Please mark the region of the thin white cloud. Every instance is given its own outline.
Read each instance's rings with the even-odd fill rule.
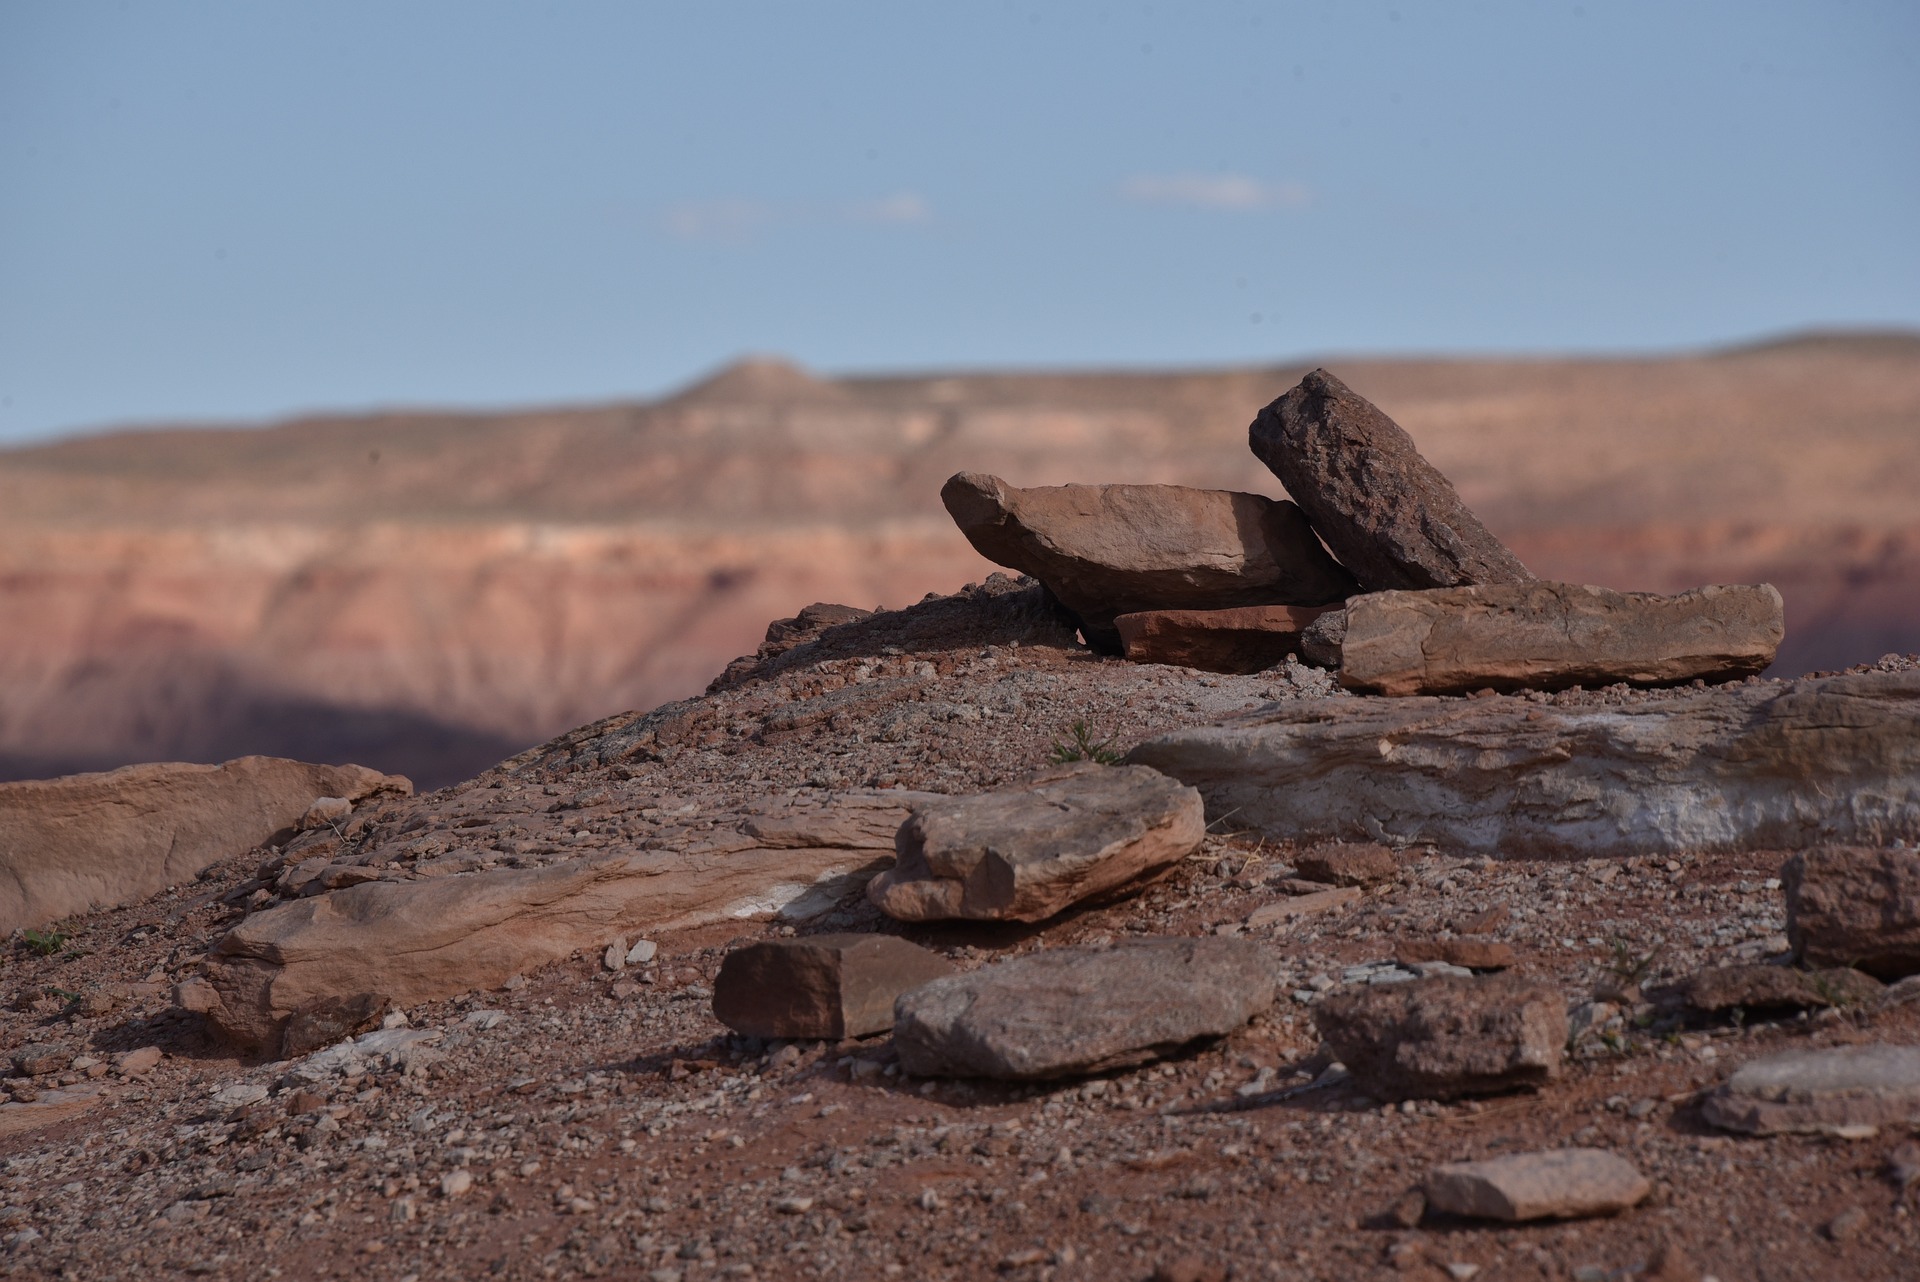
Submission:
[[[1297,183],[1272,183],[1237,174],[1136,175],[1122,183],[1120,191],[1123,198],[1137,203],[1182,206],[1232,212],[1248,212],[1284,208],[1301,208],[1312,202],[1312,191],[1304,185]]]
[[[847,212],[854,221],[901,224],[922,223],[930,220],[933,215],[932,206],[926,198],[916,192],[898,192],[878,201],[851,207]]]
[[[764,205],[744,200],[718,200],[703,202],[687,202],[670,207],[664,214],[663,225],[667,233],[679,239],[742,242],[775,219],[775,211]]]

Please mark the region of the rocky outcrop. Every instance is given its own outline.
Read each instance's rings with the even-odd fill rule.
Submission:
[[[320,798],[337,799],[328,814],[377,794],[409,795],[413,788],[406,779],[355,766],[316,765],[269,757],[244,757],[218,765],[159,763],[49,780],[0,784],[0,933],[42,925],[70,914],[136,902],[279,836],[290,835]]]
[[[1468,509],[1450,482],[1420,454],[1410,437],[1394,421],[1322,368],[1261,411],[1248,430],[1253,452],[1275,473],[1325,543],[1368,591],[1529,582],[1533,575]]]
[[[1785,632],[1781,594],[1770,585],[1712,586],[1670,596],[1560,583],[1539,582],[1362,595],[1349,600],[1340,664],[1340,684],[1354,691],[1395,696],[1604,686],[1620,682],[1640,686],[1673,685],[1696,679],[1722,681],[1758,674],[1772,663]]]
[[[770,914],[803,921],[836,907],[890,859],[892,836],[911,804],[927,794],[874,791],[842,794],[830,807],[807,809],[774,803],[724,825],[705,841],[673,849],[582,858],[536,868],[504,868],[412,881],[374,881],[252,914],[214,945],[203,977],[184,987],[182,1004],[205,1013],[218,1031],[245,1047],[276,1050],[289,1019],[300,1012],[366,993],[400,1005],[498,986],[512,976],[643,928],[654,931]]]
[[[903,995],[896,1004],[895,1042],[903,1069],[917,1076],[1045,1080],[1146,1063],[1200,1040],[1224,1036],[1270,1005],[1275,994],[1271,966],[1260,945],[1223,938],[1128,940],[1105,949],[1061,949],[1036,952],[924,985]]]
[[[947,482],[940,495],[955,522],[982,557],[1038,578],[1080,620],[1089,645],[1118,654],[1122,643],[1114,622],[1117,615],[1161,609],[1211,609],[1270,604],[1319,605],[1342,600],[1356,588],[1352,579],[1325,551],[1296,505],[1258,495],[1166,485],[1074,485],[1020,489],[992,476],[962,471]]]
[[[1314,1006],[1314,1022],[1336,1056],[1348,1067],[1358,1087],[1380,1100],[1445,1099],[1541,1086],[1558,1076],[1569,1028],[1563,1002],[1557,990],[1510,976],[1467,978],[1445,976],[1395,984],[1375,985],[1330,996]]]
[[[1135,662],[1167,664],[1223,673],[1254,673],[1280,664],[1291,654],[1299,654],[1301,632],[1330,607],[1304,606],[1250,606],[1216,610],[1154,610],[1120,615],[1114,620],[1126,658]]]
[[[1263,710],[1213,726],[1177,731],[1140,744],[1127,757],[1201,789],[1211,818],[1226,815],[1277,838],[1373,840],[1493,853],[1588,857],[1660,853],[1686,849],[1798,849],[1816,843],[1920,839],[1920,671],[1894,671],[1559,703],[1518,698],[1307,701]]]
[[[1717,1127],[1752,1134],[1811,1133],[1864,1138],[1882,1127],[1920,1124],[1920,1047],[1872,1044],[1772,1054],[1744,1065],[1704,1101],[1703,1117]]]
[[[1512,1222],[1615,1214],[1638,1204],[1652,1191],[1652,1185],[1631,1162],[1607,1151],[1588,1148],[1569,1148],[1442,1165],[1432,1172],[1423,1186],[1428,1206],[1443,1213]]]
[[[1200,845],[1205,831],[1204,806],[1197,792],[1147,768],[1081,763],[1045,773],[1028,784],[975,795],[922,800],[897,834],[898,864],[869,883],[868,898],[891,917],[914,921],[961,918],[980,920],[1042,921],[1081,901],[1134,887],[1161,875]]]
[[[1795,853],[1781,870],[1787,905],[1787,938],[1803,961],[1812,966],[1853,966],[1888,981],[1920,972],[1920,851],[1891,848],[1828,847]]]
[[[905,991],[953,973],[953,966],[939,955],[897,937],[884,935],[833,934],[762,941],[729,952],[714,983],[713,1009],[716,1018],[738,1033],[764,1038],[829,1039],[869,1036],[892,1028],[895,1000]]]

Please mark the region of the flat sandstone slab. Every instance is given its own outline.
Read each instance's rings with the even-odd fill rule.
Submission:
[[[916,1076],[1046,1080],[1149,1062],[1199,1040],[1226,1035],[1272,1004],[1274,989],[1271,963],[1262,947],[1249,941],[1212,937],[1127,940],[1105,949],[1062,949],[1037,952],[933,982],[904,994],[897,1003],[894,1038],[903,1070]]]
[[[1201,789],[1211,818],[1226,816],[1281,840],[1369,840],[1526,857],[1613,857],[1687,850],[1800,849],[1825,843],[1873,843],[1920,839],[1920,671],[1867,673],[1630,696],[1583,707],[1517,698],[1322,699],[1270,707],[1215,725],[1178,731],[1141,743],[1127,757]]]
[[[1513,1222],[1616,1214],[1639,1203],[1652,1191],[1650,1181],[1631,1163],[1609,1151],[1587,1148],[1569,1148],[1442,1165],[1431,1172],[1424,1189],[1429,1207],[1449,1214]]]
[[[1341,685],[1356,691],[1383,695],[1460,694],[1487,688],[1503,691],[1603,686],[1621,682],[1639,686],[1675,685],[1698,678],[1720,681],[1758,674],[1771,664],[1784,636],[1784,606],[1772,585],[1711,586],[1669,596],[1550,582],[1363,594],[1348,601],[1340,673]]]
[[[1475,977],[1437,977],[1387,985],[1371,985],[1330,994],[1312,1009],[1318,1031],[1361,1089],[1380,1100],[1446,1099],[1542,1086],[1558,1076],[1569,1027],[1563,999],[1555,988],[1513,976]]]
[[[1817,1133],[1856,1138],[1872,1135],[1882,1126],[1920,1125],[1920,1047],[1873,1044],[1775,1054],[1745,1064],[1703,1103],[1703,1117],[1716,1127],[1753,1134]]]
[[[1319,616],[1334,607],[1270,605],[1211,610],[1152,610],[1120,615],[1114,621],[1126,657],[1133,662],[1164,664],[1232,674],[1249,674],[1271,668],[1299,651],[1301,633]]]

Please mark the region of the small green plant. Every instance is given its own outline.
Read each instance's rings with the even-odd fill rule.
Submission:
[[[41,956],[50,956],[63,949],[71,937],[56,925],[43,930],[29,928],[22,931],[22,939],[29,950]]]
[[[1055,741],[1048,759],[1055,764],[1064,764],[1081,761],[1090,761],[1103,765],[1115,765],[1121,760],[1121,754],[1111,747],[1111,738],[1094,742],[1092,730],[1084,720],[1076,720],[1069,727],[1068,741]]]
[[[1613,956],[1606,968],[1617,980],[1622,988],[1641,986],[1649,978],[1663,950],[1658,947],[1644,953],[1638,953],[1629,940],[1619,937],[1613,937],[1608,941]]]

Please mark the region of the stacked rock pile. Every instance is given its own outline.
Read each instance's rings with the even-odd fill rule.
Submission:
[[[1132,659],[1224,672],[1262,671],[1292,655],[1339,670],[1343,686],[1369,694],[1410,695],[1728,680],[1759,673],[1771,663],[1784,634],[1783,601],[1770,585],[1716,586],[1671,596],[1540,581],[1479,521],[1398,424],[1323,369],[1260,411],[1250,428],[1250,447],[1284,485],[1293,501],[1167,485],[1072,485],[1021,490],[989,475],[960,472],[942,490],[946,509],[982,556],[1037,578],[1077,620],[1088,646]]]

